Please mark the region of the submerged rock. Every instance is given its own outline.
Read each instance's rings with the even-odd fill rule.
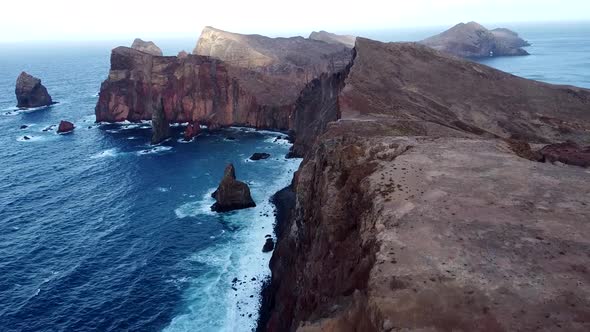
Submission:
[[[62,120],[59,125],[58,128],[57,133],[62,134],[64,133],[68,133],[74,130],[75,127],[74,124],[68,121],[66,121]]]
[[[163,56],[163,52],[162,51],[156,44],[151,41],[144,41],[140,38],[136,38],[133,43],[131,47],[132,48],[142,52],[150,54],[156,56]]]
[[[255,161],[261,160],[264,159],[268,159],[271,155],[267,153],[255,153],[248,159]]]
[[[21,130],[24,129],[28,128],[28,125],[21,125],[20,128]]]
[[[28,74],[27,72],[22,72],[17,79],[16,84],[15,92],[17,99],[17,107],[22,108],[31,108],[52,105],[54,103],[46,88],[41,84],[41,80]]]
[[[219,212],[225,212],[253,207],[257,206],[256,205],[251,196],[250,189],[246,183],[236,180],[235,169],[232,163],[225,168],[224,176],[217,190],[211,195],[217,202],[210,208],[214,211]]]

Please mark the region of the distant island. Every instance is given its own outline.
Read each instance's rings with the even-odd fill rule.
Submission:
[[[530,54],[521,47],[531,46],[528,42],[521,38],[517,33],[505,28],[501,28],[490,30],[475,22],[461,23],[438,35],[420,41],[420,43],[441,51],[461,57],[470,58],[497,56],[521,56]]]

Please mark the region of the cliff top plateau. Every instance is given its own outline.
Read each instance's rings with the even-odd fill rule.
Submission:
[[[458,24],[448,30],[419,42],[435,49],[461,57],[513,56],[529,54],[521,47],[530,46],[530,44],[518,36],[518,34],[510,30],[503,28],[496,29],[491,31],[476,22]]]

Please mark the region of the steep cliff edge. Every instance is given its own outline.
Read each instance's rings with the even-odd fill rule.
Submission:
[[[296,116],[313,116],[326,110],[340,118],[309,132],[318,136],[299,146],[306,156],[294,179],[295,206],[280,216],[286,216],[277,227],[278,242],[271,260],[272,277],[264,295],[260,330],[275,331],[450,331],[495,331],[551,329],[582,331],[590,329],[590,271],[585,267],[590,260],[590,192],[586,185],[590,175],[584,168],[539,163],[519,157],[503,138],[515,138],[532,143],[551,143],[569,140],[586,144],[590,139],[590,90],[551,85],[519,78],[481,65],[451,57],[417,44],[385,44],[360,38],[356,42],[356,56],[343,82],[326,77],[309,86],[301,95]]]
[[[268,103],[260,103],[255,95],[241,85],[236,78],[229,74],[227,67],[221,61],[203,56],[189,55],[185,57],[169,57],[155,56],[125,47],[118,47],[111,52],[111,68],[108,79],[102,84],[99,98],[96,108],[96,120],[109,122],[151,120],[154,103],[162,101],[165,118],[168,122],[195,122],[225,126],[235,125],[286,130],[290,128],[289,121],[293,105],[283,104],[267,98]]]

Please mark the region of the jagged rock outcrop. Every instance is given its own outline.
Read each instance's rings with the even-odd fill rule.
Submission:
[[[253,154],[249,159],[255,161],[266,159],[268,159],[271,155],[267,153],[259,153],[257,152]]]
[[[529,54],[522,47],[530,45],[511,30],[501,28],[490,31],[481,25],[475,22],[461,23],[438,35],[426,39],[420,42],[421,43],[438,50],[461,57],[478,57],[501,56],[520,56]]]
[[[295,197],[287,212],[278,209],[277,241],[271,262],[272,278],[264,293],[260,331],[414,331],[533,330],[545,327],[582,332],[590,328],[590,322],[584,318],[590,316],[590,284],[575,282],[586,278],[590,246],[590,192],[586,185],[590,175],[582,168],[538,163],[529,143],[554,143],[570,139],[582,145],[590,141],[590,90],[566,86],[556,86],[515,77],[488,67],[449,56],[414,43],[388,44],[357,38],[356,55],[341,88],[335,90],[316,84],[316,91],[307,91],[311,105],[326,97],[338,118],[311,134],[320,136],[304,147],[305,158],[294,179]],[[302,110],[313,113],[323,108],[302,103]],[[331,91],[337,91],[337,97],[327,98]]]
[[[590,146],[583,147],[573,142],[566,142],[564,143],[559,143],[546,146],[539,151],[543,161],[548,162],[560,162],[565,164],[583,167],[590,167]]]
[[[188,53],[185,51],[183,50],[179,52],[177,56],[179,58],[184,58],[188,57]]]
[[[351,48],[355,47],[356,36],[348,35],[339,35],[322,30],[318,32],[314,31],[310,34],[309,39],[317,40],[322,41],[329,43],[336,44],[341,44]]]
[[[15,92],[17,100],[17,107],[22,108],[32,108],[51,105],[54,103],[45,86],[42,85],[40,79],[34,77],[23,71],[17,79],[16,84]]]
[[[214,211],[219,212],[226,212],[234,210],[256,207],[256,205],[251,196],[249,187],[246,183],[236,180],[235,169],[233,165],[229,164],[225,169],[223,178],[218,188],[211,196],[216,199],[216,203],[210,208]]]
[[[132,44],[131,47],[132,48],[142,52],[150,54],[156,56],[162,56],[163,54],[162,50],[154,43],[151,41],[144,41],[140,38],[136,38]]]
[[[170,122],[167,118],[164,108],[163,99],[159,99],[161,101],[154,104],[154,109],[152,113],[152,133],[151,144],[158,144],[162,142],[170,137]]]
[[[60,122],[57,131],[58,134],[63,134],[68,133],[73,131],[75,127],[73,123],[68,121],[63,120],[61,121]]]

